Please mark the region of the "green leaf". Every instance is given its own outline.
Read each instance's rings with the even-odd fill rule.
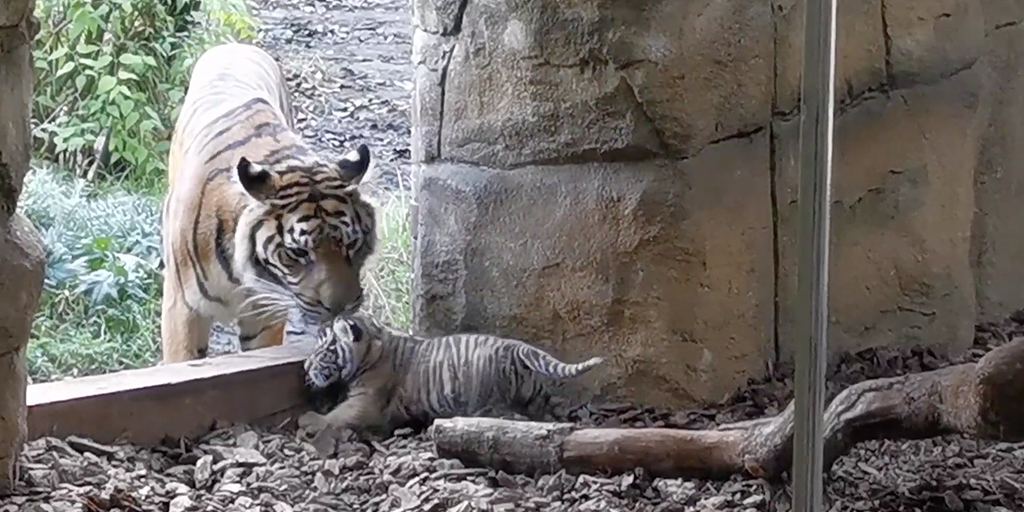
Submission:
[[[141,116],[135,111],[133,111],[128,113],[124,120],[125,128],[129,129],[135,126]]]
[[[113,58],[109,55],[101,55],[97,60],[96,65],[99,67],[106,67],[112,62]]]
[[[136,65],[141,64],[144,60],[139,56],[134,54],[128,53],[124,53],[119,58],[119,62],[126,65]]]
[[[122,115],[126,116],[135,110],[135,101],[126,98],[119,100],[119,107]]]
[[[136,159],[136,162],[139,163],[144,162],[149,153],[149,152],[145,147],[139,146],[133,151],[133,155]]]
[[[64,64],[57,73],[56,77],[62,76],[72,71],[75,67],[75,63],[69,61]]]
[[[68,54],[68,48],[65,46],[61,46],[47,57],[47,61],[53,61],[61,58]]]
[[[97,51],[99,48],[99,46],[94,45],[83,42],[79,42],[75,49],[76,53],[83,54],[88,54]]]
[[[78,75],[75,79],[76,88],[80,91],[84,88],[88,79],[87,75]]]
[[[97,250],[105,252],[109,250],[113,247],[114,243],[113,238],[109,237],[98,237],[93,240],[92,247]]]
[[[77,136],[71,138],[67,140],[68,147],[74,150],[80,149],[86,146],[86,141],[82,136]]]
[[[97,93],[101,94],[111,90],[117,84],[117,80],[114,76],[106,75],[101,77],[97,85]]]
[[[139,80],[139,77],[133,73],[119,69],[118,74],[118,78],[121,80]]]

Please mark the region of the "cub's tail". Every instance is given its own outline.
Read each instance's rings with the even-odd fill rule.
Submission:
[[[604,361],[603,357],[594,357],[584,362],[573,364],[563,363],[553,356],[538,348],[522,342],[515,347],[515,355],[527,368],[549,377],[561,379],[575,377],[587,372]]]

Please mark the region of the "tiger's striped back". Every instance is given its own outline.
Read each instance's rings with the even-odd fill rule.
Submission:
[[[603,358],[595,357],[579,364],[566,364],[543,351],[522,341],[481,334],[457,334],[432,339],[420,340],[409,337],[396,337],[384,342],[393,345],[397,354],[409,360],[397,366],[408,368],[395,399],[395,406],[400,415],[422,421],[437,418],[476,414],[485,409],[506,408],[532,417],[541,413],[550,399],[550,379],[564,379],[579,376],[602,362]]]

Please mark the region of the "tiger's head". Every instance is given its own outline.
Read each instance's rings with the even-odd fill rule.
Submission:
[[[241,156],[235,168],[238,181],[254,202],[243,211],[235,232],[234,267],[239,269],[247,300],[256,304],[251,310],[262,315],[286,315],[287,310],[296,306],[305,314],[318,321],[358,309],[364,300],[360,271],[376,247],[376,216],[374,207],[360,193],[357,187],[370,165],[370,152],[363,144],[337,162],[325,164],[321,162],[300,164],[295,160],[286,160],[281,163],[258,163]]]
[[[372,354],[384,332],[383,326],[373,317],[363,312],[359,312],[349,315],[339,316],[324,324],[318,329],[316,343],[313,353],[308,356],[304,363],[305,381],[306,388],[312,390],[321,390],[339,381],[347,383],[358,377],[366,362],[373,360]]]

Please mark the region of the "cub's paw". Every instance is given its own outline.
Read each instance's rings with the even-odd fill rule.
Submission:
[[[326,417],[313,411],[310,411],[300,416],[297,420],[298,427],[304,430],[317,432],[323,430],[329,426]]]

